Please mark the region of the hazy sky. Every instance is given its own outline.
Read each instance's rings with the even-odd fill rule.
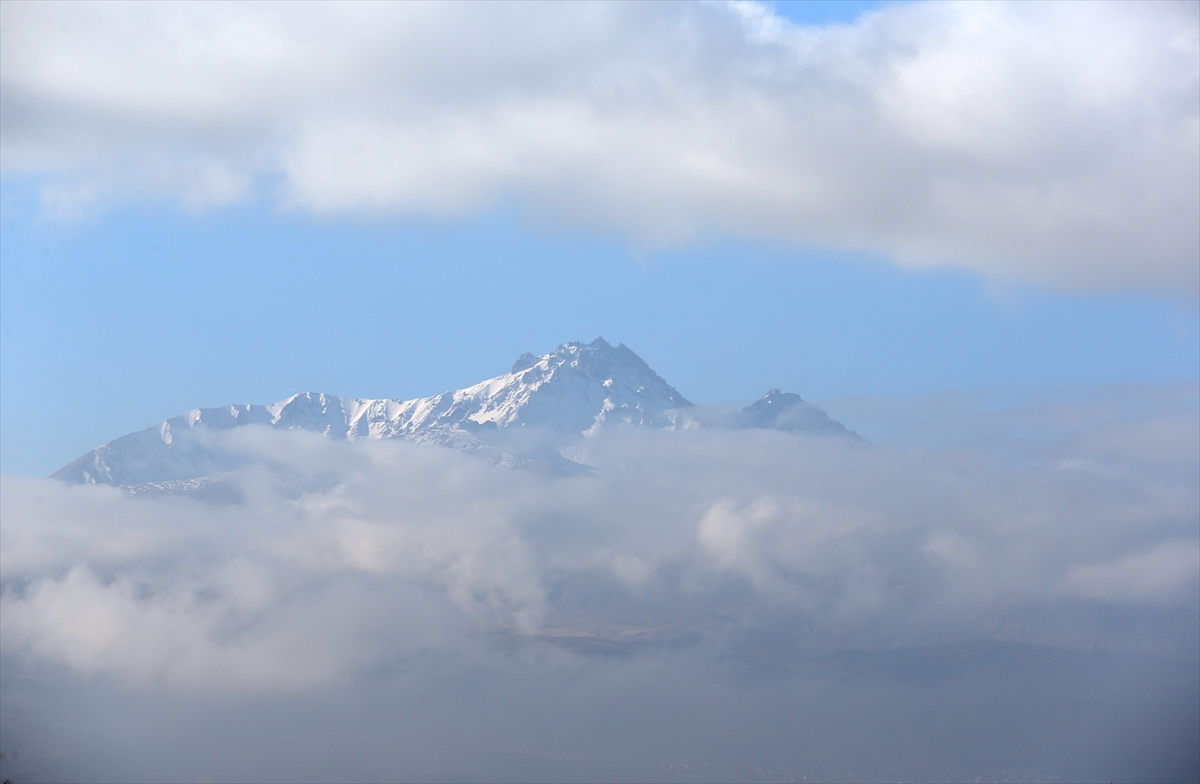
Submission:
[[[0,772],[17,780],[581,780],[1186,779],[1200,772],[1200,19],[1198,3],[30,3],[0,3],[0,607]],[[775,386],[817,402],[873,443],[855,446],[771,432],[604,433],[578,449],[595,475],[555,479],[409,443],[334,444],[311,434],[238,429],[216,440],[250,467],[207,497],[136,497],[110,487],[68,487],[43,477],[99,444],[195,407],[272,402],[301,391],[399,399],[432,395],[508,371],[517,356],[599,336],[628,345],[692,402],[742,406]]]

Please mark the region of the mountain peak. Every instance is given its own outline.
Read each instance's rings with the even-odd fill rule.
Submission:
[[[641,359],[623,344],[615,348],[602,337],[598,337],[590,343],[577,340],[559,345],[555,351],[538,356],[531,353],[524,353],[514,364],[510,373],[519,373],[529,369],[542,362],[547,362],[554,365],[577,362],[580,358],[597,356],[612,357],[620,356],[637,364],[646,365]]]
[[[573,341],[560,345],[555,351],[539,356],[524,354],[517,360],[510,373],[456,393],[453,409],[466,412],[465,417],[478,424],[492,423],[499,427],[516,426],[536,426],[563,432],[587,433],[599,425],[621,423],[651,427],[671,427],[675,419],[667,412],[692,405],[623,343],[615,347],[599,336],[590,343]]]
[[[514,374],[521,372],[530,368],[537,364],[541,358],[527,352],[522,354],[514,364],[510,372]]]
[[[769,391],[760,399],[740,411],[737,420],[739,427],[782,430],[822,435],[853,435],[839,422],[831,418],[819,407],[803,400],[798,394],[781,392],[778,388]]]
[[[568,346],[579,348],[586,348],[596,350],[610,349],[614,348],[601,336],[599,336],[590,343],[585,344],[581,341],[571,341],[559,347],[561,349]]]

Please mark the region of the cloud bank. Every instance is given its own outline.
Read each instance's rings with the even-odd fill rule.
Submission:
[[[874,446],[767,431],[609,431],[579,447],[595,475],[560,478],[498,467],[449,449],[392,442],[338,443],[310,433],[241,427],[216,436],[251,465],[191,496],[131,496],[115,488],[4,478],[0,638],[5,694],[5,776],[146,780],[214,778],[628,780],[943,778],[1083,778],[1113,770],[1143,780],[1194,774],[1200,631],[1199,442],[1194,386],[1165,403],[1162,389],[1115,394],[1105,403],[1007,412],[1004,431],[1046,420],[1070,423],[1060,430],[1037,429],[1017,453],[981,441],[938,447]]]
[[[1194,297],[1200,285],[1200,151],[1200,23],[1193,3],[917,3],[888,6],[847,25],[796,27],[756,4],[180,4],[7,2],[0,51],[4,173],[39,177],[46,208],[71,215],[121,198],[171,198],[195,209],[230,204],[263,194],[283,208],[315,214],[452,217],[517,203],[534,224],[612,232],[641,245],[673,245],[729,236],[878,253],[912,267],[957,266],[1000,280],[1028,281],[1075,290],[1147,290]]]

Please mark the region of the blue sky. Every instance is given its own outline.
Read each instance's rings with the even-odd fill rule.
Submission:
[[[705,203],[650,217],[659,196],[631,212],[608,190],[639,185],[619,180],[572,204],[573,193],[513,179],[473,184],[474,169],[458,162],[433,171],[428,191],[384,191],[378,203],[355,191],[355,179],[299,187],[298,164],[245,168],[246,188],[234,188],[249,148],[188,127],[151,140],[169,150],[148,163],[116,141],[105,148],[106,119],[94,118],[97,144],[69,140],[47,112],[26,108],[21,78],[37,69],[17,53],[5,88],[9,108],[0,225],[0,455],[5,473],[44,475],[97,444],[193,407],[272,401],[304,389],[352,396],[412,398],[460,387],[502,372],[524,351],[545,352],[570,339],[626,342],[694,403],[743,405],[775,386],[831,406],[844,397],[928,395],[947,390],[1050,390],[1074,385],[1155,384],[1194,380],[1200,372],[1200,334],[1187,227],[1170,224],[1172,212],[1140,236],[1132,228],[1097,249],[1062,252],[1122,218],[1060,237],[1039,235],[971,257],[949,228],[959,217],[932,209],[913,218],[926,233],[873,229],[897,219],[828,215],[828,224],[805,228],[799,212],[759,220],[773,202],[721,223],[737,206],[707,216]],[[768,7],[820,40],[824,23],[847,24],[865,38],[878,34],[858,16],[875,3],[778,3]],[[1007,178],[1053,150],[1020,147],[994,154],[1013,158]],[[1119,248],[1149,242],[1152,236],[1183,236],[1183,246],[1148,246],[1149,266]],[[48,128],[36,146],[18,123],[26,116]],[[970,228],[981,236],[1009,237],[1011,224]],[[1028,127],[1054,130],[1075,120],[1037,117]],[[878,174],[882,190],[913,175],[885,171]],[[218,183],[198,195],[171,179]],[[32,14],[26,29],[57,23]],[[869,193],[853,212],[878,208]],[[574,170],[572,159],[554,158],[561,171]],[[443,194],[437,182],[467,182]],[[1054,18],[1010,23],[1057,25]],[[1131,201],[1128,215],[1150,208]],[[984,172],[980,191],[995,185]]]
[[[864,13],[884,7],[888,3],[856,0],[775,0],[764,4],[778,15],[798,24],[814,25],[851,23]]]

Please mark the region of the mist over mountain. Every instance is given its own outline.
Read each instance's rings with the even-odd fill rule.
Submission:
[[[235,459],[214,449],[212,432],[250,425],[315,432],[336,440],[399,439],[454,447],[508,466],[534,466],[565,475],[588,469],[561,454],[562,449],[605,429],[619,426],[672,430],[705,426],[778,429],[810,435],[855,436],[815,405],[775,389],[737,414],[699,410],[622,343],[614,348],[601,337],[589,343],[569,342],[540,357],[527,353],[517,360],[510,372],[464,389],[412,400],[346,398],[308,391],[268,405],[230,405],[219,408],[196,409],[104,444],[56,472],[53,477],[74,483],[124,485],[143,491],[165,482],[165,488],[186,489],[204,485],[203,478],[240,468]],[[534,437],[515,437],[513,430],[538,431]]]
[[[1189,780],[1200,767],[1200,489],[1196,385],[1108,390],[1091,400],[1051,400],[1012,409],[956,408],[940,398],[900,414],[922,433],[953,433],[940,445],[882,440],[870,447],[800,397],[774,390],[740,411],[695,407],[626,348],[597,341],[519,359],[512,372],[463,390],[412,402],[299,395],[276,404],[195,411],[97,449],[53,479],[4,478],[0,500],[0,640],[4,775],[16,781],[300,780],[537,781]]]

